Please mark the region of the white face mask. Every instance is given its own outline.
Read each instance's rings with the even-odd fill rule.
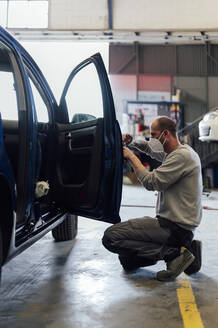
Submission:
[[[151,151],[151,157],[152,157],[162,162],[165,157],[165,153],[164,148],[163,146],[166,140],[165,138],[163,145],[160,141],[160,139],[163,134],[163,131],[158,139],[154,138],[151,137],[147,143]]]

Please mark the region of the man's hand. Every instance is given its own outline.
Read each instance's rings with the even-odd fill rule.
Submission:
[[[125,146],[126,145],[127,145],[131,143],[133,139],[133,137],[129,134],[125,134],[122,136],[122,140]]]
[[[136,175],[140,173],[140,172],[145,170],[145,168],[139,159],[134,153],[133,151],[132,151],[128,148],[124,146],[123,149],[123,154],[124,158],[128,159],[130,162],[130,163],[136,174]]]
[[[128,148],[124,146],[123,149],[123,154],[124,158],[129,159],[134,158],[132,157],[136,157],[136,155],[132,152],[134,151],[132,151]]]

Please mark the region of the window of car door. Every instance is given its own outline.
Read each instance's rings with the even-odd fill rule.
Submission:
[[[102,99],[101,88],[98,75],[95,67],[93,63],[92,63],[80,70],[74,77],[70,85],[66,95],[66,102],[68,113],[69,118],[69,122],[76,123],[81,123],[87,121],[95,120],[97,118],[103,117],[103,104]]]
[[[23,92],[23,86],[22,81],[20,77],[19,70],[15,70],[14,66],[16,61],[15,62],[14,56],[11,50],[1,43],[0,44],[0,83],[1,87],[0,92],[0,108],[2,120],[3,127],[4,139],[6,151],[10,161],[13,171],[15,179],[17,180],[17,175],[19,154],[20,136],[19,132],[18,115],[19,101],[20,103],[22,98]],[[21,102],[20,107],[22,108]]]

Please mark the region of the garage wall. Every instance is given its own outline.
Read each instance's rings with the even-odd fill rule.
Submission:
[[[181,90],[181,100],[184,105],[184,119],[186,124],[190,123],[201,116],[213,107],[218,105],[218,45],[169,45],[165,46],[161,45],[151,45],[135,44],[129,45],[111,44],[109,55],[109,70],[110,74],[118,74],[122,75],[129,74],[136,76],[137,84],[137,90],[154,91],[163,91],[170,92],[173,96],[178,88]]]
[[[114,29],[153,30],[165,30],[169,31],[176,30],[194,29],[198,30],[203,26],[207,29],[217,29],[217,11],[218,5],[217,0],[185,0],[181,1],[175,0],[139,0],[135,1],[129,0],[115,0],[113,3],[113,13]]]
[[[218,76],[218,45],[212,44],[214,45],[160,45],[142,44],[136,43],[131,45],[127,44],[117,44],[110,44],[109,53],[109,69],[111,74],[133,74],[164,75],[201,76],[213,75]]]
[[[218,106],[218,77],[209,77],[208,80],[209,99],[209,109],[211,109]]]
[[[71,29],[82,30],[102,30],[108,28],[108,17],[107,0],[49,0],[49,28],[52,29],[67,30]]]
[[[122,113],[126,111],[126,100],[137,100],[137,91],[139,92],[146,91],[150,93],[152,92],[169,93],[171,92],[171,86],[172,80],[170,76],[156,76],[138,75],[140,76],[132,75],[118,75],[113,74],[109,75],[115,106],[118,121],[122,124]]]
[[[184,105],[184,120],[187,125],[192,122],[208,111],[208,107],[207,102],[208,102],[207,83],[208,83],[207,78],[203,77],[188,77],[182,76],[184,77],[175,77],[175,88],[181,89],[181,101]]]
[[[120,124],[122,124],[122,114],[125,110],[125,100],[129,100],[136,99],[136,91],[137,85],[136,80],[136,76],[132,75],[124,75],[126,76],[118,75],[111,75],[109,76],[110,80],[115,106],[117,118]]]
[[[189,124],[207,112],[211,108],[218,106],[218,78],[192,77],[187,76],[170,78],[170,76],[155,76],[139,75],[137,84],[137,75],[110,75],[110,79],[114,98],[115,106],[119,122],[122,122],[122,112],[125,112],[125,100],[137,100],[137,91],[146,91],[167,92],[171,93],[171,88],[173,83],[174,90],[179,89],[181,90],[181,101],[184,105],[184,120],[185,124]],[[209,102],[209,108],[207,107]]]
[[[139,75],[138,78],[138,91],[154,91],[167,92],[171,93],[171,77],[169,76],[155,76],[143,75]]]
[[[184,31],[189,30],[205,31],[206,30],[217,30],[217,18],[218,4],[217,0],[185,0],[181,1],[175,0],[139,0],[135,1],[129,0],[114,0],[110,1],[104,0],[49,0],[49,29],[82,29],[93,30],[110,29],[109,23],[108,2],[112,7],[112,14],[111,21],[113,30],[129,30],[137,31],[154,30],[158,31],[162,30],[167,31],[180,30]]]

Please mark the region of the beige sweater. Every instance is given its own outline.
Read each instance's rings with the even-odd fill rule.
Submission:
[[[195,229],[200,223],[202,215],[202,186],[201,163],[198,155],[189,145],[179,145],[175,150],[166,156],[161,166],[151,172],[147,171],[146,169],[138,174],[138,179],[147,190],[155,190],[159,191],[157,203],[157,214],[174,222],[186,229],[191,230]],[[143,150],[143,147],[142,143],[139,147]],[[146,141],[144,145],[146,147]]]

